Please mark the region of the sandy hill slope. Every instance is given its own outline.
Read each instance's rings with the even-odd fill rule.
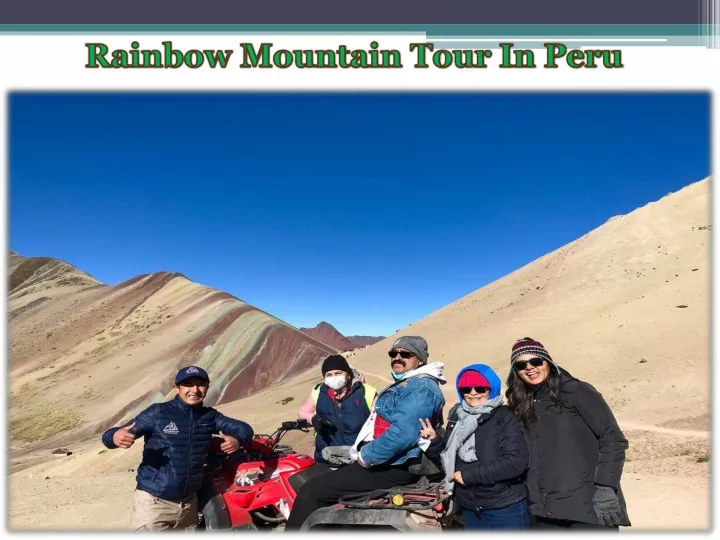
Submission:
[[[559,365],[595,386],[607,399],[630,442],[623,483],[635,529],[662,528],[702,529],[709,527],[710,329],[710,210],[711,180],[705,179],[623,216],[612,217],[605,224],[573,242],[431,314],[385,340],[351,354],[350,363],[361,370],[372,384],[382,387],[391,382],[386,352],[399,335],[423,335],[428,341],[431,360],[445,362],[447,383],[443,388],[449,408],[458,399],[453,384],[460,367],[477,361],[491,365],[504,380],[508,373],[510,349],[515,340],[528,335],[543,342]],[[227,406],[226,413],[246,416],[266,428],[292,416],[295,411],[273,404],[280,398],[302,399],[317,376],[312,370],[284,384]]]
[[[710,218],[711,179],[705,179],[623,216],[617,216],[577,240],[452,303],[382,341],[352,354],[349,361],[366,375],[370,383],[383,387],[391,381],[386,351],[399,335],[423,335],[428,341],[431,360],[445,362],[448,382],[443,388],[449,408],[457,399],[453,383],[460,368],[473,362],[489,363],[504,380],[508,373],[510,349],[515,340],[528,335],[542,341],[559,365],[595,386],[609,402],[631,444],[623,480],[635,528],[707,528],[709,524],[710,334],[711,231]],[[266,429],[293,415],[295,411],[275,404],[280,398],[302,399],[319,375],[311,371],[284,384],[227,406],[227,413],[248,417]]]
[[[346,336],[346,338],[353,344],[355,348],[361,348],[369,346],[374,344],[385,339],[385,336],[371,336],[358,335]]]
[[[44,257],[26,258],[11,252],[9,261],[10,429],[12,459],[23,461],[37,449],[69,444],[97,434],[155,401],[164,400],[172,389],[172,379],[178,368],[191,363],[205,367],[213,379],[207,402],[212,405],[242,398],[313,366],[334,350],[289,325],[231,295],[190,281],[180,274],[162,272],[138,276],[114,286],[106,286],[63,261]]]
[[[519,337],[531,336],[544,343],[559,365],[596,386],[610,404],[631,444],[622,481],[634,529],[707,529],[709,525],[710,303],[710,179],[705,179],[623,216],[617,216],[577,240],[452,303],[382,341],[350,354],[350,363],[365,374],[368,381],[382,389],[390,380],[387,351],[397,335],[422,335],[428,340],[431,360],[444,362],[449,383],[443,387],[448,407],[457,400],[453,382],[459,369],[470,363],[482,362],[491,365],[504,380],[508,372],[510,346]],[[137,465],[142,448],[134,447],[130,452],[106,451],[95,439],[76,449],[74,456],[23,471],[11,476],[11,527],[24,528],[38,522],[34,514],[45,489],[64,489],[79,496],[73,504],[57,504],[44,527],[124,527],[129,516],[134,473],[127,471]],[[219,410],[252,423],[257,431],[267,432],[295,416],[297,404],[309,394],[312,383],[320,379],[319,369],[314,368],[246,398],[221,405]],[[300,450],[311,448],[310,436],[295,439]]]

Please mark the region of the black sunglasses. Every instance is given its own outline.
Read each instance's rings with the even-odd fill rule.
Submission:
[[[388,353],[390,358],[395,358],[398,354],[404,359],[408,359],[415,355],[414,354],[408,351],[402,351],[392,350]]]
[[[490,388],[486,387],[461,387],[459,390],[463,395],[472,393],[473,388],[477,394],[482,394],[486,393],[490,391]]]
[[[537,357],[526,361],[522,360],[517,361],[512,365],[516,371],[521,371],[526,369],[528,364],[532,365],[534,367],[538,367],[542,366],[545,361],[544,359]]]

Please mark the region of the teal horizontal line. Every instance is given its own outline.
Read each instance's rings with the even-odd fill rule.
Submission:
[[[425,33],[429,36],[457,37],[500,37],[512,35],[522,37],[550,37],[554,35],[574,37],[641,37],[696,36],[712,34],[715,29],[707,24],[624,25],[620,24],[606,25],[566,25],[558,24],[536,25],[501,24],[421,25],[389,24],[357,25],[280,25],[264,24],[260,25],[234,24],[181,24],[83,25],[77,24],[63,25],[55,24],[43,25],[38,24],[18,25],[0,24],[0,33],[30,33],[37,34],[52,33],[75,34],[100,33],[215,33],[270,33],[277,34],[344,33],[397,34]]]
[[[663,46],[661,47],[674,46],[689,46],[696,47],[705,45],[699,37],[695,36],[679,37],[675,36],[659,42],[633,41],[623,41],[622,37],[612,41],[594,42],[582,41],[582,39],[564,40],[561,42],[570,48],[577,47],[614,48],[623,47],[623,48],[639,46],[646,47]],[[433,38],[427,40],[439,48],[452,49],[470,48],[471,49],[500,49],[501,40],[490,43],[486,42],[469,41],[465,42],[461,41],[455,41],[451,42],[445,41],[441,38]],[[545,41],[525,41],[525,38],[513,41],[513,48],[518,49],[522,48],[531,49],[544,48]],[[546,40],[551,43],[554,40]]]

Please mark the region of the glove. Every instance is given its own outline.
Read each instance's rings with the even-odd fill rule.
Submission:
[[[328,446],[322,450],[322,457],[330,463],[334,465],[343,465],[353,463],[357,458],[357,452],[353,452],[353,447],[349,446]]]
[[[599,525],[609,527],[620,526],[623,514],[619,499],[612,487],[596,485],[595,492],[593,498],[593,504]]]
[[[312,424],[316,432],[319,433],[333,432],[337,429],[335,425],[329,420],[325,417],[320,415],[316,415],[312,417]]]

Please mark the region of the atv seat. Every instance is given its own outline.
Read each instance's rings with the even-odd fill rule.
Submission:
[[[400,490],[405,489],[414,492],[419,492],[425,490],[433,490],[437,483],[443,480],[443,476],[431,475],[426,475],[421,477],[418,481],[412,484],[408,484],[403,486],[399,486],[396,488]]]
[[[412,474],[417,475],[421,477],[420,482],[426,479],[432,482],[443,480],[444,474],[441,466],[430,459],[423,452],[420,456],[419,460],[414,460],[415,462],[409,466],[408,471]]]
[[[289,484],[297,494],[304,484],[313,478],[331,472],[331,469],[329,465],[322,463],[316,463],[316,464],[304,470],[289,477]]]

